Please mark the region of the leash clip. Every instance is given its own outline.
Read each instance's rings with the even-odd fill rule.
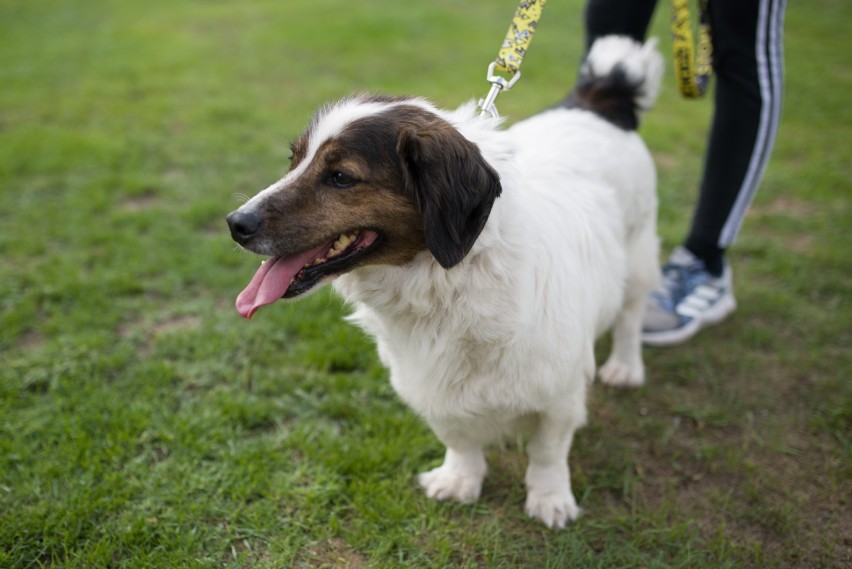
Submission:
[[[519,70],[514,71],[514,73],[508,80],[494,73],[498,62],[495,61],[490,64],[487,71],[487,81],[491,83],[491,88],[485,98],[479,100],[478,105],[481,110],[481,116],[489,116],[493,118],[499,118],[499,114],[496,107],[495,102],[497,97],[501,92],[510,90],[519,80],[521,75]]]

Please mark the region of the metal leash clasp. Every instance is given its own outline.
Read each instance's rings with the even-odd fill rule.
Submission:
[[[510,90],[517,82],[520,78],[520,71],[516,70],[511,78],[507,79],[496,74],[495,71],[497,63],[496,61],[490,64],[487,71],[487,80],[492,84],[488,94],[484,99],[480,99],[478,103],[481,112],[480,116],[489,116],[493,118],[499,118],[499,114],[495,105],[495,102],[500,92]]]

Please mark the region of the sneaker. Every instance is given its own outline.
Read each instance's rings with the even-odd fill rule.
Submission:
[[[678,247],[662,269],[663,275],[660,285],[649,297],[643,322],[642,339],[643,343],[654,346],[670,346],[685,342],[706,326],[720,322],[735,310],[736,304],[733,294],[731,269],[726,262],[722,276],[715,277],[706,270],[704,263],[683,247]]]

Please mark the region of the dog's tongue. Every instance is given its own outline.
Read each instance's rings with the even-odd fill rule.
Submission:
[[[295,276],[303,267],[324,254],[329,248],[330,244],[324,244],[313,249],[288,257],[272,257],[262,264],[248,285],[238,296],[236,300],[236,308],[240,315],[249,319],[259,307],[275,302],[285,294]]]

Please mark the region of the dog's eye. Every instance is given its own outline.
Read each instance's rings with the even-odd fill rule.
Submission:
[[[347,188],[351,187],[357,183],[356,179],[343,172],[339,171],[335,171],[329,178],[328,183],[332,186],[338,188]]]

